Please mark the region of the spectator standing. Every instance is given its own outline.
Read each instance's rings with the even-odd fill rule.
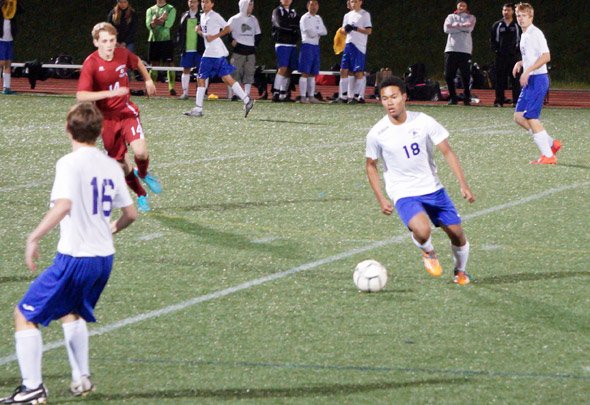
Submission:
[[[106,21],[110,23],[117,29],[117,44],[118,46],[127,48],[130,52],[135,53],[135,39],[136,35],[138,18],[137,19],[137,14],[134,9],[130,4],[128,0],[117,0],[117,4],[115,6],[109,13]]]
[[[189,98],[190,73],[193,68],[198,68],[205,48],[204,41],[202,37],[198,35],[197,28],[200,23],[199,4],[199,0],[188,0],[188,5],[189,9],[180,17],[180,24],[177,35],[177,43],[181,50],[181,58],[180,63],[183,69],[181,78],[182,94],[178,99],[185,100]]]
[[[299,18],[295,9],[291,8],[292,0],[280,0],[280,5],[272,11],[272,37],[275,43],[275,50],[277,62],[277,72],[275,76],[274,87],[274,91],[272,101],[276,102],[283,101],[292,101],[287,96],[290,85],[291,72],[297,69],[298,58],[297,51],[297,43],[300,37],[299,26]]]
[[[459,70],[464,91],[463,96],[463,103],[470,106],[471,100],[470,86],[471,76],[471,59],[473,47],[472,39],[472,35],[476,22],[476,18],[469,12],[467,2],[463,1],[459,1],[456,6],[456,10],[445,19],[443,30],[448,36],[445,51],[445,79],[450,96],[449,105],[456,105],[458,102],[455,81],[457,70]]]
[[[300,54],[299,55],[299,71],[301,75],[299,82],[300,103],[322,103],[315,96],[316,75],[320,72],[320,48],[319,41],[321,36],[327,35],[327,30],[321,17],[317,14],[319,10],[319,5],[318,0],[307,0],[307,12],[301,17],[300,24],[301,37],[302,37]]]
[[[11,64],[14,57],[13,43],[17,30],[16,16],[25,11],[21,1],[13,0],[0,0],[0,6],[2,13],[2,27],[0,27],[0,66],[2,70],[3,87],[2,94],[8,95],[16,93],[11,88]]]
[[[148,43],[149,47],[148,52],[148,59],[151,66],[173,66],[174,58],[174,45],[171,36],[171,29],[174,24],[176,16],[176,9],[165,0],[156,0],[156,4],[146,10],[146,26],[149,32]],[[174,87],[176,76],[175,71],[168,69],[167,74],[168,86],[170,95],[177,95]],[[158,75],[157,71],[151,70],[151,78],[156,82]]]
[[[512,98],[511,102],[515,105],[520,92],[519,77],[512,76],[512,70],[515,64],[521,59],[519,46],[522,30],[515,19],[515,7],[514,3],[505,3],[502,9],[502,18],[492,25],[490,41],[491,48],[495,54],[495,75],[494,79],[495,87],[495,96],[494,107],[501,107],[509,101],[505,97],[505,93],[507,78],[511,81]]]

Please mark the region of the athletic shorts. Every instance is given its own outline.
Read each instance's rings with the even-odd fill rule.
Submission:
[[[107,151],[108,155],[118,161],[122,161],[127,153],[127,145],[134,141],[145,137],[143,129],[138,115],[134,117],[111,119],[105,117],[103,123],[102,138],[104,147]]]
[[[366,59],[366,55],[359,51],[357,47],[352,43],[347,43],[344,50],[341,63],[341,69],[345,69],[354,72],[364,72],[365,68]]]
[[[14,56],[13,45],[13,41],[0,41],[0,60],[5,61],[12,61]]]
[[[298,69],[298,55],[296,46],[291,46],[275,45],[275,51],[277,62],[277,68],[287,67],[291,71]]]
[[[74,257],[58,253],[55,258],[53,264],[42,272],[31,284],[28,290],[18,305],[19,310],[29,322],[48,326],[51,321],[59,319],[71,313],[77,314],[88,322],[96,322],[93,311],[100,296],[110,276],[114,259],[114,255],[103,257]]]
[[[425,212],[436,227],[461,224],[461,219],[452,201],[444,188],[432,193],[419,196],[401,198],[395,203],[395,207],[400,218],[406,227],[412,218],[421,212]]]
[[[221,78],[232,73],[236,68],[230,64],[225,57],[214,58],[210,57],[202,57],[201,62],[199,68],[198,79],[204,79],[217,77]]]
[[[528,84],[522,88],[520,95],[515,108],[515,112],[524,112],[524,118],[529,119],[538,119],[540,116],[545,97],[549,88],[549,78],[548,74],[540,74],[538,75],[533,75],[529,76]]]
[[[193,52],[186,52],[181,55],[180,66],[184,68],[198,68],[200,65],[202,55],[195,51]]]
[[[148,42],[149,45],[148,50],[148,60],[151,64],[151,62],[157,62],[161,61],[168,62],[172,62],[174,58],[174,47],[173,43],[170,39],[169,41],[162,41]]]
[[[231,57],[230,62],[236,69],[232,74],[233,79],[240,83],[245,84],[250,84],[254,83],[254,76],[256,69],[256,54],[245,55],[233,53]]]
[[[304,42],[301,46],[299,57],[299,64],[298,68],[299,72],[314,76],[318,74],[320,69],[320,49],[319,45],[305,44]]]

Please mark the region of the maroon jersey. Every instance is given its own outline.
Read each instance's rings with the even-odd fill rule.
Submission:
[[[139,58],[125,48],[115,48],[113,59],[110,61],[103,60],[96,51],[87,57],[83,64],[77,88],[78,91],[98,91],[111,90],[122,87],[129,87],[129,79],[127,73],[127,69],[137,70]],[[137,106],[130,101],[130,94],[122,96],[112,97],[96,101],[97,107],[102,111],[106,118],[113,116],[133,116],[137,114],[138,110]]]

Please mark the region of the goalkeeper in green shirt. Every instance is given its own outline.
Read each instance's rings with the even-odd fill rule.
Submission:
[[[148,43],[148,59],[151,66],[173,66],[174,52],[174,47],[170,31],[175,21],[176,15],[176,9],[172,5],[167,3],[166,0],[157,0],[155,5],[149,8],[146,12],[146,26],[149,32]],[[170,95],[176,95],[174,87],[176,76],[175,71],[167,71],[167,76]],[[155,82],[157,79],[157,71],[152,70],[150,73]]]

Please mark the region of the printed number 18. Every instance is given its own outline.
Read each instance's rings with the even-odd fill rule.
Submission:
[[[411,153],[411,154],[415,156],[419,154],[420,152],[420,148],[418,143],[413,143],[410,145]],[[405,152],[408,159],[411,157],[410,152],[410,151],[407,146],[403,146],[403,148]]]

